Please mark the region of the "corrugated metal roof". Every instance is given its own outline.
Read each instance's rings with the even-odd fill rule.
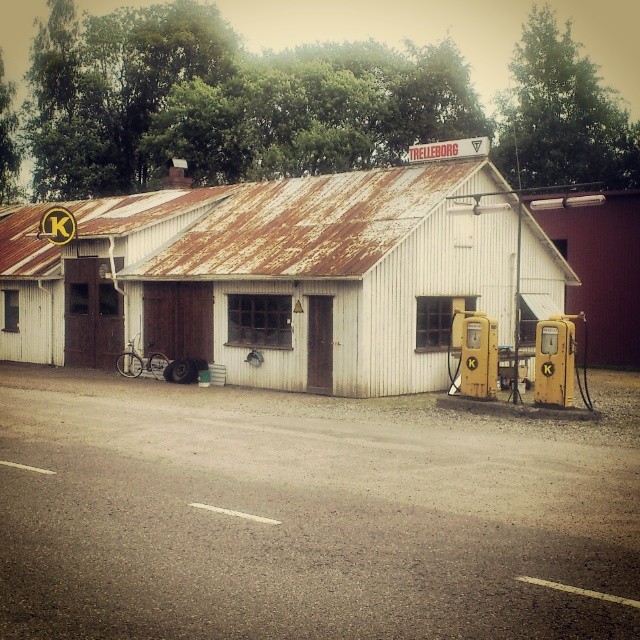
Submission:
[[[61,248],[36,237],[42,215],[53,205],[66,207],[76,217],[78,238],[83,239],[125,235],[195,209],[213,204],[230,194],[237,186],[223,186],[185,191],[181,190],[170,190],[134,195],[82,201],[32,204],[0,207],[0,278],[34,278],[55,277],[59,272]]]
[[[121,275],[134,279],[159,278],[163,279],[234,277],[360,277],[389,251],[459,184],[479,168],[485,161],[441,163],[240,185],[231,198],[224,201],[174,243],[151,258],[124,270]]]
[[[145,228],[197,208],[209,206],[226,197],[236,189],[236,185],[225,186],[187,190],[168,190],[150,193],[126,198],[115,206],[106,208],[77,226],[79,237],[85,238],[126,235],[134,231]]]

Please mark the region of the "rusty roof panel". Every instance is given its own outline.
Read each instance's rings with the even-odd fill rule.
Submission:
[[[360,277],[389,251],[459,184],[481,166],[484,161],[471,162],[444,163],[239,185],[232,197],[223,202],[173,244],[150,259],[122,271],[126,278],[172,278],[241,276],[250,277]]]
[[[129,198],[110,207],[79,226],[78,234],[84,237],[96,237],[112,235],[126,235],[134,231],[139,230],[191,210],[213,204],[230,194],[237,186],[226,186],[196,189],[184,191],[176,190],[166,190]]]
[[[200,207],[205,207],[222,199],[234,190],[235,185],[183,191],[173,190],[92,200],[55,203],[70,210],[76,219],[78,238],[93,238],[111,235],[124,235]],[[54,203],[39,203],[0,207],[0,277],[10,278],[28,278],[52,276],[60,269],[61,248],[36,237],[42,216]]]

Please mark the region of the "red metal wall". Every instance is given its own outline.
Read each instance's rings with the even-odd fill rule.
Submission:
[[[568,262],[582,281],[581,287],[567,287],[565,310],[571,314],[583,311],[587,314],[588,344],[588,359],[591,364],[606,366],[640,367],[640,242],[640,190],[616,192],[605,192],[606,202],[602,206],[532,212],[535,218],[552,240],[566,240]],[[582,365],[584,342],[583,327],[577,327],[579,346],[578,362]]]

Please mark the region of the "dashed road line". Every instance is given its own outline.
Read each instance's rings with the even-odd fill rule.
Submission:
[[[0,461],[0,465],[16,468],[33,472],[49,475],[55,475],[56,473],[55,471],[29,466],[11,462],[5,461]]]
[[[190,503],[189,506],[214,512],[237,517],[251,520],[270,525],[280,525],[282,522],[272,519],[246,513],[226,509],[200,503]]]
[[[516,580],[523,582],[546,587],[570,593],[589,597],[620,604],[637,608],[640,608],[640,601],[629,599],[589,590],[587,590],[563,584],[525,576],[517,576]]]

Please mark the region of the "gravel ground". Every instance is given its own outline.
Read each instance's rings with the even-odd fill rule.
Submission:
[[[126,380],[115,372],[107,372],[89,369],[72,369],[20,363],[0,362],[0,401],[3,387],[49,391],[64,391],[86,396],[111,395],[116,402],[131,402],[131,390],[136,390],[136,401],[153,403],[153,398],[175,398],[181,405],[190,404],[199,408],[213,402],[217,411],[259,416],[271,415],[373,423],[397,424],[399,428],[403,423],[445,425],[451,429],[467,429],[470,421],[488,431],[509,431],[515,434],[537,435],[550,440],[564,438],[583,443],[628,447],[640,447],[640,372],[630,372],[594,369],[589,371],[587,380],[589,392],[594,407],[602,417],[597,421],[564,420],[560,410],[557,418],[534,419],[516,415],[469,414],[435,406],[444,393],[430,393],[369,399],[353,399],[244,388],[232,386],[201,388],[196,385],[183,386],[170,384],[151,379]],[[575,407],[586,412],[577,385]],[[524,404],[533,404],[533,389],[523,395]],[[498,402],[508,404],[508,393],[500,391]]]

